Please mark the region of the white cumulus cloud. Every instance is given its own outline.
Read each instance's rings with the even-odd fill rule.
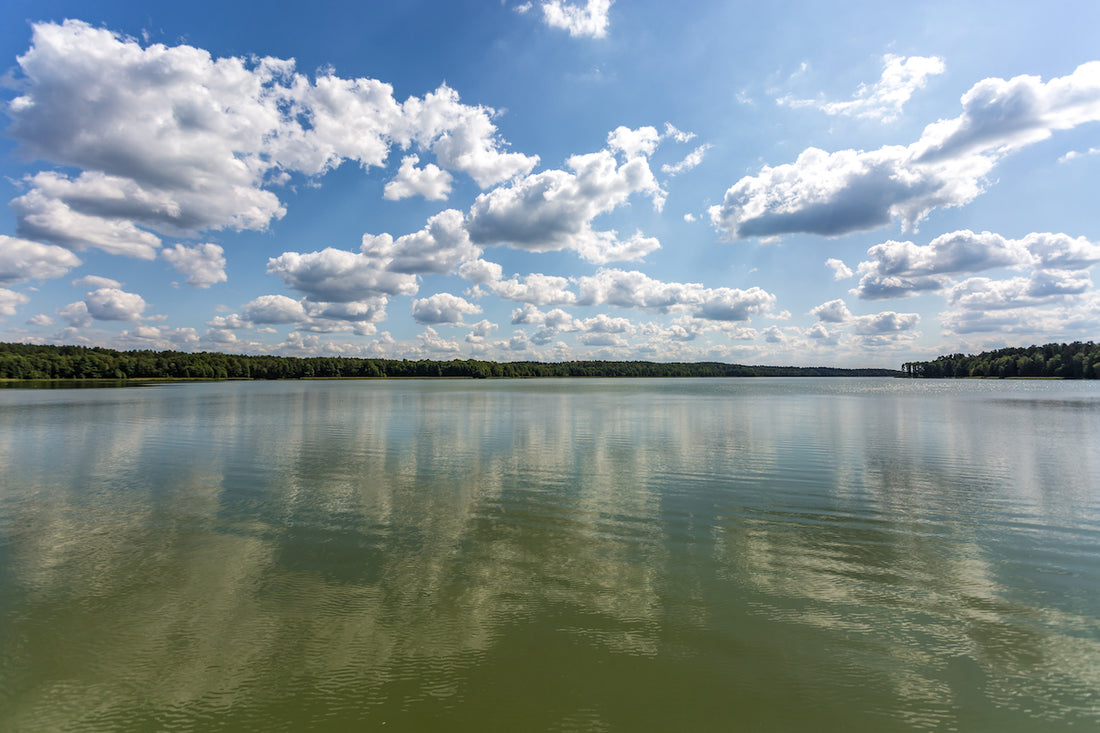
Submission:
[[[242,309],[245,318],[253,323],[260,324],[281,324],[298,323],[304,321],[307,317],[306,311],[301,302],[292,299],[286,296],[274,294],[261,296],[246,304]]]
[[[24,294],[20,293],[4,288],[0,288],[0,316],[14,316],[18,307],[29,302],[30,298]]]
[[[578,278],[578,305],[602,305],[653,310],[658,312],[685,311],[699,318],[717,321],[746,321],[753,315],[769,312],[776,304],[776,297],[758,287],[748,289],[708,288],[696,283],[659,282],[641,272],[602,268],[595,275]]]
[[[88,294],[85,299],[89,314],[93,318],[99,320],[126,321],[132,321],[140,319],[146,307],[146,303],[140,295],[123,291],[117,288],[100,288]]]
[[[840,299],[836,299],[820,305],[813,309],[809,312],[823,322],[836,323],[842,323],[851,319],[852,315],[844,301]]]
[[[828,258],[825,264],[834,272],[833,279],[836,280],[842,280],[852,277],[854,273],[842,260],[835,258]]]
[[[279,276],[287,286],[304,294],[308,299],[318,302],[343,302],[358,301],[377,294],[398,295],[411,295],[417,293],[418,285],[415,275],[389,272],[369,256],[326,247],[324,250],[308,253],[286,252],[268,261],[267,273]]]
[[[212,243],[205,243],[190,247],[178,244],[173,248],[162,250],[161,255],[178,271],[187,276],[187,283],[197,288],[208,288],[213,285],[228,280],[225,271],[226,261],[222,247]]]
[[[518,276],[486,283],[487,290],[503,299],[531,304],[536,306],[557,305],[571,305],[577,302],[577,295],[570,290],[570,282],[566,277],[552,276],[539,273],[532,273],[522,277]]]
[[[70,284],[74,287],[85,288],[91,290],[102,288],[113,288],[120,289],[124,286],[119,281],[106,277],[93,275],[89,275],[75,280]]]
[[[416,168],[419,158],[416,154],[403,157],[397,176],[384,186],[384,199],[397,200],[417,195],[429,200],[445,200],[451,191],[452,175],[433,164],[428,164],[421,168]]]
[[[1052,233],[1032,233],[1020,239],[1011,239],[988,231],[977,233],[967,230],[960,230],[939,236],[926,245],[917,245],[910,241],[888,241],[871,247],[868,251],[869,259],[857,265],[862,279],[852,293],[863,299],[878,299],[900,297],[926,291],[938,291],[945,288],[951,275],[970,274],[997,268],[1026,268],[1068,270],[1084,270],[1100,261],[1100,245],[1085,238]]]
[[[82,264],[81,259],[65,248],[7,236],[0,234],[0,287],[33,280],[44,280],[62,277],[73,268]]]
[[[471,303],[460,297],[447,293],[438,293],[426,298],[416,299],[412,302],[412,314],[415,321],[421,324],[462,324],[464,315],[482,313],[481,307]]]
[[[545,23],[549,26],[566,30],[572,37],[581,37],[602,38],[606,36],[609,23],[608,13],[614,0],[587,0],[583,5],[565,0],[546,0],[540,5]]]
[[[74,327],[87,327],[93,320],[110,321],[136,321],[141,319],[147,304],[140,295],[124,291],[117,287],[101,287],[86,294],[83,300],[68,304],[59,310],[58,314]]]
[[[891,311],[880,312],[882,313],[853,317],[855,333],[872,336],[898,333],[911,330],[918,325],[920,318],[918,314],[908,313],[898,313]]]
[[[360,251],[385,271],[401,274],[449,273],[462,263],[476,260],[483,250],[471,242],[462,213],[452,208],[430,217],[424,228],[417,232],[402,236],[395,240],[388,234],[363,236]]]
[[[613,151],[620,151],[628,158],[652,155],[658,144],[661,136],[653,126],[644,126],[633,130],[624,126],[619,126],[608,135],[608,148]]]
[[[984,191],[988,174],[1005,155],[1063,130],[1100,119],[1100,61],[1080,65],[1073,73],[1044,83],[1036,76],[1019,76],[1010,80],[986,79],[973,86],[962,98],[963,112],[958,117],[927,125],[920,139],[908,146],[887,146],[873,151],[845,150],[830,153],[813,147],[803,151],[794,163],[763,167],[757,175],[744,177],[727,190],[723,202],[710,208],[711,222],[729,238],[768,237],[799,232],[832,236],[877,228],[899,219],[904,229],[912,229],[934,209],[967,204]]]
[[[428,94],[398,103],[389,84],[371,79],[344,79],[324,70],[312,80],[295,70],[293,61],[270,58],[215,58],[203,49],[187,46],[147,45],[76,20],[34,24],[31,48],[18,58],[20,94],[6,108],[12,122],[6,131],[29,157],[80,169],[76,175],[49,171],[27,177],[28,191],[11,202],[21,237],[74,249],[95,247],[121,255],[152,259],[161,245],[161,236],[221,229],[260,230],[285,214],[285,208],[271,188],[285,182],[292,173],[317,177],[351,159],[365,168],[384,165],[392,147],[412,147],[434,154],[437,162],[418,169],[404,168],[387,192],[392,198],[416,192],[435,199],[446,194],[449,175],[443,168],[468,173],[482,188],[531,172],[539,158],[507,151],[494,123],[495,109],[461,104],[457,93],[444,85]]]
[[[644,156],[635,156],[620,164],[610,150],[595,153],[571,156],[566,163],[568,170],[550,170],[530,175],[477,197],[467,216],[467,225],[472,242],[484,246],[503,245],[538,252],[573,249],[590,261],[605,262],[614,259],[636,259],[657,246],[656,239],[640,237],[631,242],[622,243],[614,231],[593,231],[592,224],[596,217],[626,203],[633,193],[648,195],[658,209],[663,206],[665,194],[657,182]]]

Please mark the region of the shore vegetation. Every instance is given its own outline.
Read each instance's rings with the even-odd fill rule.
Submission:
[[[794,376],[840,377],[861,376],[902,376],[900,371],[889,369],[849,369],[830,367],[756,366],[714,362],[676,363],[638,361],[496,362],[470,359],[436,360],[418,360],[332,356],[302,357],[146,350],[119,351],[98,347],[0,343],[0,379],[17,380],[246,379],[360,378],[441,378],[630,377],[723,377]]]
[[[1070,343],[1051,343],[1039,346],[1015,347],[983,352],[975,355],[955,354],[942,356],[930,361],[904,363],[903,370],[908,376],[923,378],[1043,378],[1078,379],[1100,379],[1100,344],[1078,341]]]

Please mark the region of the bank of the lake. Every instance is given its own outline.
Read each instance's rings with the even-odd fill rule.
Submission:
[[[637,361],[497,362],[457,358],[448,361],[341,357],[292,357],[272,355],[234,355],[217,352],[135,351],[122,352],[99,347],[64,346],[0,343],[0,378],[30,379],[252,379],[361,378],[417,378],[664,377],[841,376],[850,377],[901,376],[901,371],[889,369],[845,369],[833,367],[755,366],[713,362],[679,363]]]

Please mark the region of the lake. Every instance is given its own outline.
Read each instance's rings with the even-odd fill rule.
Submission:
[[[0,389],[0,729],[8,731],[189,730],[596,731],[863,730],[1060,731],[1100,728],[1100,382],[759,378],[677,380],[418,380],[190,383],[119,389]]]

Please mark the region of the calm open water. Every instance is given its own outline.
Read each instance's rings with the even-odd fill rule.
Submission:
[[[0,729],[7,731],[164,730],[610,731],[865,730],[1059,731],[1100,728],[1100,382],[805,379],[573,380],[523,381],[368,381],[180,384],[124,389],[0,390]]]

